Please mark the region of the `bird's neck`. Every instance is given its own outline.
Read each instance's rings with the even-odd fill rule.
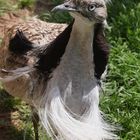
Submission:
[[[76,19],[73,25],[71,33],[70,38],[66,47],[65,53],[62,57],[59,65],[53,73],[52,79],[50,81],[48,85],[48,87],[52,87],[49,89],[54,89],[54,87],[58,87],[59,90],[62,97],[66,102],[67,106],[71,109],[71,111],[77,114],[81,114],[86,107],[88,106],[88,102],[83,99],[84,97],[88,96],[95,87],[96,85],[96,81],[94,77],[93,53],[93,39],[94,35],[93,30],[94,32],[94,26],[92,25],[88,25],[77,20]],[[50,92],[49,90],[48,93]]]
[[[94,29],[94,25],[90,25],[87,23],[81,21],[77,19],[75,19],[69,41],[67,46],[63,58],[62,56],[62,60],[67,61],[69,63],[71,63],[71,66],[75,64],[76,66],[77,67],[81,65],[91,65],[93,68],[93,47]]]
[[[69,41],[66,48],[65,52],[57,69],[55,72],[57,74],[58,78],[55,79],[58,79],[60,86],[70,82],[72,82],[73,86],[73,92],[77,93],[77,95],[82,92],[84,91],[87,92],[95,85],[94,71],[93,58],[93,45],[94,29],[94,25],[90,25],[85,23],[79,22],[79,20],[75,20],[71,33]],[[64,88],[64,87],[65,86],[61,87]]]

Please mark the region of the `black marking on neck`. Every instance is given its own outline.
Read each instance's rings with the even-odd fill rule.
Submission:
[[[104,27],[102,23],[97,23],[95,26],[94,34],[93,47],[94,56],[95,70],[95,76],[98,80],[99,78],[100,80],[101,76],[105,70],[106,68],[107,62],[108,64],[109,52],[109,46],[104,35]]]
[[[55,69],[60,62],[61,58],[62,57],[64,53],[69,40],[72,29],[72,28],[74,21],[57,37],[52,43],[51,42],[49,46],[42,47],[42,48],[46,48],[43,52],[39,54],[39,61],[37,63],[36,68],[41,71],[44,72],[51,73],[53,69]]]
[[[17,54],[24,54],[33,48],[32,46],[34,45],[25,37],[25,36],[22,31],[17,30],[17,31],[14,37],[10,40],[9,45],[9,51],[10,51]]]

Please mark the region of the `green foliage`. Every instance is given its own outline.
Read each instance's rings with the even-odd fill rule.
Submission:
[[[132,1],[128,2],[124,1],[125,2],[121,1],[121,3],[119,2],[115,2],[112,4],[110,10],[111,10],[109,14],[111,23],[111,29],[112,27],[111,34],[114,37],[113,40],[117,40],[119,37],[123,39],[123,41],[127,42],[129,46],[130,49],[134,51],[140,51],[140,15],[140,2],[135,2],[135,3]],[[118,10],[115,8],[117,7],[118,9]],[[118,11],[116,12],[118,13],[114,12],[115,11]],[[116,6],[112,6],[113,5],[114,5]]]
[[[69,17],[71,16],[67,13],[66,12],[62,13],[57,13],[45,12],[47,13],[43,13],[40,15],[40,19],[51,22],[63,23],[67,23],[65,22],[69,23],[72,19],[72,17]]]
[[[20,130],[18,130],[14,127],[9,127],[9,128],[10,132],[9,130],[8,135],[11,137],[8,139],[15,140],[34,140],[33,136],[31,135],[32,133],[31,126],[32,125],[28,124],[28,127],[24,127],[23,125],[23,129],[19,131]]]
[[[5,0],[0,0],[0,15],[1,15],[6,12],[8,11],[12,11],[11,12],[20,8],[22,9],[25,8],[32,9],[34,5],[35,1],[36,0],[7,0],[3,1]]]
[[[140,130],[140,124],[139,126],[140,120],[139,111],[137,110],[140,110],[139,101],[140,103],[140,89],[139,85],[140,81],[139,77],[140,75],[140,61],[138,61],[138,54],[129,50],[128,46],[120,40],[118,42],[114,44],[114,48],[112,48],[111,52],[109,68],[110,68],[107,79],[105,93],[108,94],[104,96],[102,100],[102,107],[103,109],[109,116],[113,121],[111,122],[115,122],[120,125],[123,129],[120,133],[122,138],[125,139],[130,140],[133,138],[137,139],[140,135],[139,136]]]
[[[14,4],[11,0],[7,0],[3,1],[5,0],[0,0],[0,17],[4,12],[9,11],[11,11],[16,9],[17,8],[16,4]]]
[[[110,28],[107,34],[109,41],[111,45],[111,52],[109,64],[109,70],[107,78],[105,82],[105,91],[106,95],[102,99],[101,107],[107,115],[111,120],[111,122],[114,122],[122,127],[122,130],[118,132],[122,140],[138,140],[140,137],[140,105],[139,107],[140,99],[140,78],[139,80],[140,74],[140,33],[140,0],[135,1],[127,0],[120,0],[116,1],[114,0],[109,6],[109,24]]]
[[[19,6],[19,8],[32,8],[35,2],[35,0],[19,0],[18,4]]]
[[[14,100],[12,96],[11,96],[2,89],[0,89],[0,112],[7,112],[11,111],[15,109],[15,105],[16,106],[19,104],[18,100]]]
[[[42,13],[39,15],[39,17],[40,19],[48,22],[52,22],[63,23],[70,23],[72,21],[72,17],[70,16],[68,12],[55,12],[47,11]],[[53,0],[50,2],[53,6],[50,7],[52,8],[59,4],[63,2],[63,0]]]
[[[56,5],[57,5],[63,2],[63,0],[52,0],[52,3]]]

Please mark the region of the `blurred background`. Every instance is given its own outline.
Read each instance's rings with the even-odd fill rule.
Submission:
[[[107,76],[103,85],[103,96],[101,96],[101,100],[100,107],[104,111],[109,122],[112,122],[121,129],[117,133],[121,138],[121,140],[140,140],[140,0],[112,0],[108,5],[108,23],[109,27],[106,30],[106,35],[110,44],[111,50]],[[32,16],[37,16],[42,20],[50,22],[68,23],[72,20],[68,13],[60,13],[54,14],[49,11],[56,5],[62,2],[62,0],[0,0],[0,44],[6,31],[5,27],[7,28],[11,27],[14,23],[19,21],[22,19],[26,19]],[[10,96],[5,92],[1,85],[0,96],[0,140],[33,140],[34,136],[32,124],[31,119],[31,115],[29,107],[23,102]],[[46,136],[45,136],[41,127],[40,128],[40,140],[46,140]]]

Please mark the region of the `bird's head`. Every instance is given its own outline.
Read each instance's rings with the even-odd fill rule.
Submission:
[[[62,4],[55,7],[54,7],[52,11],[66,11],[70,12],[71,15],[75,18],[79,18],[85,21],[87,21],[91,23],[98,23],[102,22],[107,18],[107,14],[106,3],[108,0],[68,0],[66,1]]]

